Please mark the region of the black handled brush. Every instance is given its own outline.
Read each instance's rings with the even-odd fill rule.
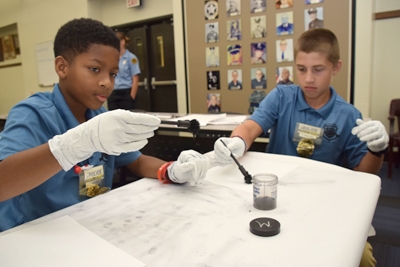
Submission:
[[[163,124],[175,125],[179,127],[187,128],[188,131],[192,133],[195,139],[200,129],[200,122],[195,119],[191,119],[193,120],[185,120],[171,121],[167,121],[163,120],[162,119],[161,124]]]

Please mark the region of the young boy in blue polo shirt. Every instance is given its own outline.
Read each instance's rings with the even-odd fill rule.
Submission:
[[[219,139],[215,143],[214,148],[216,164],[223,165],[232,163],[231,152],[238,157],[242,156],[256,138],[270,130],[269,141],[266,152],[286,155],[301,156],[349,168],[354,170],[377,174],[382,165],[383,155],[387,148],[389,139],[384,126],[378,120],[363,121],[361,113],[353,106],[340,97],[330,85],[333,78],[341,69],[342,63],[340,59],[338,42],[336,36],[330,31],[326,29],[313,29],[305,32],[301,35],[296,44],[295,51],[296,72],[299,85],[283,86],[279,85],[265,97],[249,119],[234,129],[230,138],[221,138],[227,146],[226,148]],[[372,247],[367,243],[360,266],[374,266],[376,262],[372,255]]]
[[[54,43],[55,61],[55,69],[59,77],[59,83],[54,86],[53,92],[37,93],[13,107],[9,113],[5,127],[0,137],[0,232],[77,203],[97,194],[101,193],[112,187],[114,167],[126,166],[136,175],[140,177],[158,178],[161,182],[172,183],[196,182],[204,178],[209,166],[209,159],[192,150],[182,152],[176,162],[165,162],[159,159],[141,154],[139,150],[147,144],[147,139],[153,136],[160,123],[159,118],[146,114],[137,114],[124,110],[107,111],[102,106],[113,91],[114,80],[118,72],[120,41],[110,28],[95,20],[82,18],[73,20],[62,26],[57,33]]]

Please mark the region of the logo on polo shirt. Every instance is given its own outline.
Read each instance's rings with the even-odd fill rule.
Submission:
[[[324,134],[323,136],[325,140],[329,141],[333,141],[337,139],[340,135],[337,134],[337,128],[336,124],[327,124],[323,126],[324,130]]]

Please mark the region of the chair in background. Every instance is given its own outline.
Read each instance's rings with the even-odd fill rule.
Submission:
[[[393,99],[391,101],[389,113],[389,117],[388,118],[390,122],[389,139],[388,163],[388,178],[392,178],[392,174],[393,162],[396,168],[400,167],[399,166],[400,156],[400,105],[400,99]],[[397,152],[395,156],[393,149],[393,148],[397,146]],[[397,129],[395,126],[395,122],[397,118]]]

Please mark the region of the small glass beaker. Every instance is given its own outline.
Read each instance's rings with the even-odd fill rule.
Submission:
[[[261,210],[271,210],[276,208],[277,202],[277,188],[278,178],[276,175],[268,173],[260,173],[253,176],[253,204],[254,208]]]

